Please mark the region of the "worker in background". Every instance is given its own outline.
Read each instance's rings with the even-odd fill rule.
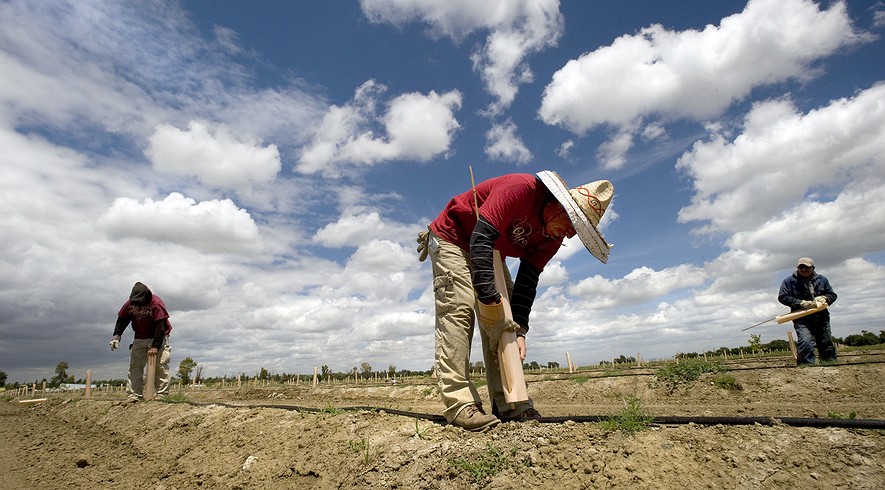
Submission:
[[[815,308],[822,304],[832,305],[837,297],[826,277],[816,273],[813,259],[806,257],[798,259],[796,272],[784,279],[780,287],[778,297],[779,302],[791,308],[792,312]],[[815,365],[815,346],[817,347],[821,362],[836,362],[837,355],[831,334],[829,309],[824,309],[793,321],[797,337],[797,366]]]
[[[112,338],[109,344],[112,351],[119,347],[123,332],[131,322],[134,333],[134,340],[130,347],[130,360],[127,385],[127,403],[134,403],[143,399],[145,368],[149,356],[159,356],[154,383],[159,397],[165,397],[169,391],[169,366],[171,358],[171,348],[169,344],[169,338],[172,328],[166,307],[162,299],[141,282],[136,282],[132,289],[129,300],[125,302],[119,311]]]
[[[599,222],[613,196],[613,187],[609,181],[602,180],[571,189],[551,170],[536,174],[509,174],[487,180],[452,198],[439,215],[418,238],[420,260],[431,257],[435,303],[435,366],[445,417],[448,422],[468,430],[483,431],[502,421],[533,419],[540,418],[530,399],[510,406],[506,401],[497,362],[497,344],[503,331],[516,331],[520,357],[524,360],[526,353],[525,337],[529,329],[529,315],[535,298],[539,275],[566,239],[577,234],[586,247],[602,262],[607,262],[610,246],[598,230]],[[470,379],[470,357],[476,313],[479,317],[481,339],[488,391],[492,404],[491,414],[484,410],[476,388]],[[515,283],[504,266],[508,291],[499,291],[495,288],[493,254],[495,248],[504,257],[520,258],[520,263]],[[501,295],[510,293],[513,321],[504,316]]]

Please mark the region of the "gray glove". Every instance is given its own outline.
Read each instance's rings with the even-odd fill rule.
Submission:
[[[800,306],[804,309],[812,309],[817,308],[818,304],[813,301],[805,300],[800,301]]]
[[[429,230],[418,233],[417,242],[418,244],[417,251],[419,254],[419,261],[423,262],[427,258],[428,252]]]
[[[114,335],[109,343],[109,345],[112,351],[116,350],[119,346],[121,337],[119,335]]]

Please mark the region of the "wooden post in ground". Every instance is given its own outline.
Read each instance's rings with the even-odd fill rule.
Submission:
[[[143,397],[145,401],[154,400],[156,393],[156,382],[155,384],[156,372],[157,354],[152,354],[148,353],[147,378],[144,388]]]
[[[237,388],[239,389],[241,386],[241,374],[238,374],[237,377]]]
[[[569,373],[573,373],[573,366],[571,361],[569,352],[566,352],[566,360],[569,371]]]
[[[794,361],[798,361],[798,355],[796,346],[794,340],[793,341],[792,331],[788,331],[788,339],[794,360]]]
[[[316,388],[318,384],[317,368],[315,367],[314,366],[313,381],[313,387]]]
[[[85,389],[85,393],[84,398],[89,399],[91,396],[91,390],[92,372],[89,368],[86,371],[85,385],[86,383]]]
[[[46,393],[46,387],[47,383],[44,379],[44,381],[42,381],[42,389],[41,393],[44,394]]]
[[[641,367],[641,356],[640,352],[637,352],[637,367]]]

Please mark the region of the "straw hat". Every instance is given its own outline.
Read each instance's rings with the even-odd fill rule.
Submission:
[[[545,170],[536,174],[566,211],[577,234],[584,245],[601,262],[606,263],[612,246],[606,242],[604,237],[598,230],[599,223],[613,196],[613,186],[608,180],[601,180],[589,183],[569,190],[560,176],[554,172]]]

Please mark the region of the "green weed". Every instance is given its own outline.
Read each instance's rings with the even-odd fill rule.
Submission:
[[[703,373],[713,373],[727,371],[728,368],[724,366],[719,362],[709,362],[698,359],[685,359],[678,363],[674,363],[668,364],[658,370],[655,374],[655,382],[664,386],[671,391],[681,384],[687,384],[696,381]]]
[[[634,433],[644,430],[650,426],[653,418],[645,413],[640,400],[634,397],[630,397],[625,400],[625,407],[618,413],[610,416],[605,420],[600,422],[601,426],[605,431],[610,432],[619,430],[630,433]]]
[[[738,391],[743,389],[733,376],[727,374],[723,375],[720,375],[714,378],[713,383],[716,386],[723,389],[732,390]]]
[[[472,476],[474,483],[479,484],[501,472],[508,467],[509,463],[506,455],[501,451],[489,445],[484,453],[481,453],[475,461],[465,458],[459,458],[450,460],[450,465],[467,472]]]
[[[846,419],[850,420],[854,420],[858,414],[854,411],[849,412],[848,415],[842,415],[841,413],[829,411],[827,417],[833,419],[846,420]]]
[[[166,396],[163,401],[171,403],[184,403],[188,402],[187,396],[184,392],[178,391],[180,392],[175,392]]]

